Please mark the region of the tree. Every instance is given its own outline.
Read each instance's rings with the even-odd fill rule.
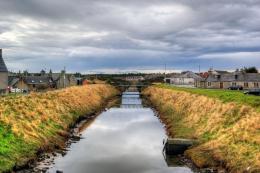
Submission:
[[[243,67],[245,68],[241,69],[242,72],[249,73],[258,73],[258,71],[256,67]]]

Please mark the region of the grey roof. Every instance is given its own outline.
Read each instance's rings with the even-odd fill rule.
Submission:
[[[52,75],[51,76],[54,81],[55,81],[59,80],[62,74],[60,73],[52,73]]]
[[[182,78],[189,78],[198,79],[202,79],[202,77],[190,71],[187,72],[181,75]]]
[[[173,74],[169,77],[172,78],[192,78],[198,80],[202,80],[202,77],[198,75],[193,72],[189,71],[179,74]]]
[[[52,81],[49,77],[45,76],[27,76],[29,77],[25,77],[24,80],[27,84],[48,84],[52,82]]]
[[[12,86],[16,84],[19,80],[19,77],[13,76],[8,76],[8,86]]]
[[[8,72],[8,70],[2,56],[2,49],[0,49],[0,72]]]
[[[217,75],[210,74],[206,80],[206,81],[211,82],[260,82],[260,73],[231,73],[227,74]]]

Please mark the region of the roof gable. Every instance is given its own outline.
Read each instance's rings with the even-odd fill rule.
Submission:
[[[2,56],[2,49],[0,49],[0,72],[8,72],[7,68]]]

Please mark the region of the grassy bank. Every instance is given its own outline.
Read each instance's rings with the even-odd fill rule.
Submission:
[[[257,98],[250,98],[254,101],[247,102],[241,98],[239,102],[231,96],[236,92],[221,91],[219,90],[213,90],[208,93],[208,90],[190,89],[176,88],[163,85],[148,87],[143,93],[149,99],[159,112],[161,118],[167,126],[170,137],[180,137],[198,139],[199,144],[188,150],[184,153],[193,160],[198,167],[203,167],[223,165],[231,172],[260,172],[260,114],[256,103],[249,106],[252,102],[257,102]]]
[[[163,84],[159,84],[161,85],[156,85],[161,88],[172,89],[176,91],[185,91],[194,94],[203,95],[211,98],[215,98],[220,100],[225,103],[229,102],[233,102],[242,105],[247,105],[252,107],[260,111],[260,97],[251,95],[246,95],[242,92],[244,91],[231,90],[215,89],[208,89],[192,88],[188,88],[176,87],[169,85]]]
[[[8,96],[0,98],[0,172],[9,171],[14,167],[18,167],[25,164],[29,160],[35,157],[37,152],[40,150],[47,150],[54,147],[61,147],[67,134],[69,128],[80,116],[93,114],[95,112],[101,109],[105,102],[110,98],[116,95],[117,91],[112,86],[103,84],[96,84],[98,85],[93,85],[78,87],[73,87],[61,90],[47,92],[45,93],[33,93],[26,96]]]

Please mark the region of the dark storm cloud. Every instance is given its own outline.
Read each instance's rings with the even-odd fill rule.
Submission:
[[[246,65],[253,65],[260,66],[260,0],[221,0],[217,1],[199,0],[183,0],[179,1],[169,0],[162,1],[156,0],[135,0],[129,1],[125,0],[44,0],[7,0],[0,0],[0,47],[4,48],[5,57],[8,67],[13,70],[26,69],[37,71],[43,68],[51,68],[55,70],[60,70],[65,66],[71,71],[86,71],[113,70],[163,69],[165,62],[169,68],[196,70],[199,64],[205,69],[211,66],[218,68],[234,69]]]

